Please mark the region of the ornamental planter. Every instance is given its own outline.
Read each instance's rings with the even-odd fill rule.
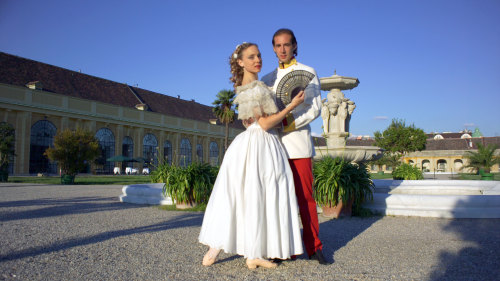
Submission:
[[[73,185],[74,183],[75,176],[69,175],[62,175],[61,178],[61,184],[66,185]]]
[[[322,207],[323,212],[323,216],[330,218],[334,218],[336,219],[340,217],[351,217],[352,215],[352,207],[354,200],[355,199],[351,199],[350,201],[345,204],[340,199],[337,205],[333,206],[326,205]]]
[[[481,180],[488,180],[492,181],[493,179],[493,174],[491,173],[482,173],[481,176]]]
[[[176,206],[177,209],[188,209],[196,207],[198,205],[195,203],[190,202],[192,203],[177,203]]]

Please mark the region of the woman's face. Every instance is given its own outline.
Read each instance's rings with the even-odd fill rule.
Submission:
[[[253,45],[243,50],[241,57],[241,59],[238,59],[238,64],[242,67],[247,71],[251,73],[259,73],[262,67],[262,63],[261,54],[257,46]]]

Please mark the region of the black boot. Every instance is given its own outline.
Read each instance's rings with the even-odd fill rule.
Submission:
[[[309,256],[309,259],[313,260],[317,260],[320,264],[325,265],[327,265],[332,264],[326,260],[322,253],[321,249],[318,249],[313,255]]]

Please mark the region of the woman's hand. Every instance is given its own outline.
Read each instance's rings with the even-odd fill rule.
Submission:
[[[296,107],[304,102],[305,98],[305,92],[302,90],[294,97],[289,105],[292,106],[292,109],[296,108]]]

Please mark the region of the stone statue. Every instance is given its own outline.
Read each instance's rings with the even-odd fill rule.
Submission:
[[[349,123],[351,115],[356,107],[354,102],[344,97],[343,93],[339,89],[334,89],[327,95],[327,99],[322,99],[322,111],[321,115],[323,120],[323,129],[325,134],[332,133],[345,133],[349,131]]]

